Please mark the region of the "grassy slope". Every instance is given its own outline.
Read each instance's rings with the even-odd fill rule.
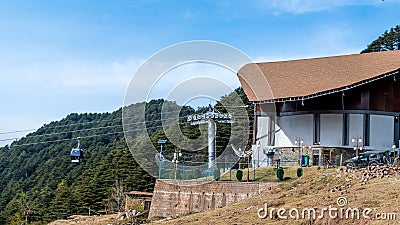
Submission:
[[[270,182],[275,182],[277,181],[276,170],[278,170],[274,167],[266,167],[264,168],[260,168],[256,169],[255,174],[253,169],[242,169],[243,173],[242,181],[247,181],[247,175],[249,171],[249,181]],[[284,178],[285,182],[286,182],[290,180],[297,179],[297,168],[299,167],[282,167],[284,170]],[[228,172],[222,175],[220,179],[222,181],[229,181],[232,177],[232,181],[238,181],[236,177],[236,174],[237,170],[232,170],[232,173]],[[317,167],[303,167],[303,173],[306,173],[313,170],[316,170]],[[254,173],[256,178],[254,180]]]
[[[343,224],[347,225],[354,224],[400,224],[400,176],[388,178],[370,180],[366,185],[361,185],[359,180],[353,179],[351,183],[351,187],[341,193],[337,192],[332,193],[330,190],[335,187],[347,184],[346,180],[347,176],[337,177],[338,171],[334,169],[317,170],[316,167],[310,168],[304,168],[304,176],[298,179],[296,177],[296,167],[285,167],[285,176],[287,180],[271,190],[265,191],[259,195],[225,207],[211,211],[183,216],[179,218],[161,222],[153,222],[157,224],[197,224],[201,225],[206,224],[291,224]],[[321,208],[330,206],[337,207],[336,201],[339,196],[343,196],[347,198],[349,204],[345,208],[349,207],[362,209],[368,207],[374,210],[372,212],[393,212],[397,213],[397,221],[339,220],[329,220],[327,216],[322,220],[317,220],[312,223],[306,220],[298,220],[258,219],[257,214],[258,208],[263,207],[264,203],[268,203],[268,207],[291,209],[293,207],[300,209],[307,207]],[[52,223],[52,225],[73,224],[89,224],[93,225],[106,224],[116,224],[123,221],[117,221],[110,217],[105,220],[93,217],[78,221],[57,221]],[[260,181],[276,181],[274,168],[260,168],[256,171],[257,177]],[[222,176],[222,180],[229,180],[229,173]],[[244,173],[243,177],[247,177],[247,173]],[[252,170],[250,170],[250,175],[253,175]]]
[[[331,188],[347,184],[345,177],[337,178],[337,173],[336,169],[329,169],[327,170],[311,170],[305,173],[302,178],[283,182],[277,187],[270,191],[266,191],[259,195],[220,209],[197,214],[190,215],[164,222],[161,224],[310,224],[310,221],[304,220],[298,220],[258,219],[257,214],[258,208],[263,207],[264,203],[268,203],[268,207],[291,209],[290,208],[294,207],[301,209],[305,207],[311,207],[320,208],[330,206],[337,207],[336,201],[339,196],[343,196],[347,198],[349,204],[344,208],[351,207],[356,207],[363,208],[370,207],[375,212],[397,212],[397,221],[385,221],[347,220],[329,220],[326,215],[325,219],[316,220],[313,224],[400,224],[400,204],[399,200],[400,186],[400,177],[377,179],[372,180],[366,185],[361,185],[359,180],[352,180],[352,186],[342,193],[338,192],[330,192]]]

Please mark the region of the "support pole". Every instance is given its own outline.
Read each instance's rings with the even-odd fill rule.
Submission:
[[[249,173],[251,172],[249,170],[250,158],[248,154],[247,159],[247,182],[249,182]]]
[[[318,164],[320,167],[324,165],[323,152],[323,150],[321,149],[319,149],[319,160]]]
[[[209,119],[208,122],[208,168],[213,168],[214,166],[216,150],[215,149],[215,145],[216,127],[215,122],[213,119]]]
[[[232,166],[231,161],[229,161],[230,167],[229,165],[230,175],[230,181],[232,181]]]

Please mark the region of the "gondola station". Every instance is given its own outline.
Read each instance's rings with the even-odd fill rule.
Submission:
[[[370,53],[318,58],[286,61],[248,64],[241,68],[238,74],[239,79],[246,94],[253,103],[255,111],[254,120],[253,167],[272,165],[272,159],[280,159],[282,164],[292,165],[305,164],[305,156],[309,156],[308,165],[338,164],[348,158],[368,150],[390,151],[394,154],[398,154],[400,131],[400,51],[387,51]],[[268,83],[269,87],[258,85],[256,73],[261,73],[263,77]]]

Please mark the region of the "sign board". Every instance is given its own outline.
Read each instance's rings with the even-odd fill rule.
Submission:
[[[187,119],[187,122],[195,122],[203,120],[212,119],[216,121],[226,122],[231,121],[233,122],[233,117],[231,114],[227,113],[219,113],[207,112],[209,113],[197,114],[193,115],[189,115]]]
[[[158,140],[158,144],[165,144],[167,141],[168,140]]]

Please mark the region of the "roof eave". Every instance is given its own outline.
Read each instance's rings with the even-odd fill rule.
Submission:
[[[270,103],[285,102],[306,100],[323,96],[335,93],[342,92],[373,82],[390,76],[394,76],[400,73],[400,68],[393,71],[365,80],[352,84],[342,87],[325,91],[316,93],[314,94],[303,96],[294,96],[290,97],[273,99],[252,101],[252,102],[257,104]]]

